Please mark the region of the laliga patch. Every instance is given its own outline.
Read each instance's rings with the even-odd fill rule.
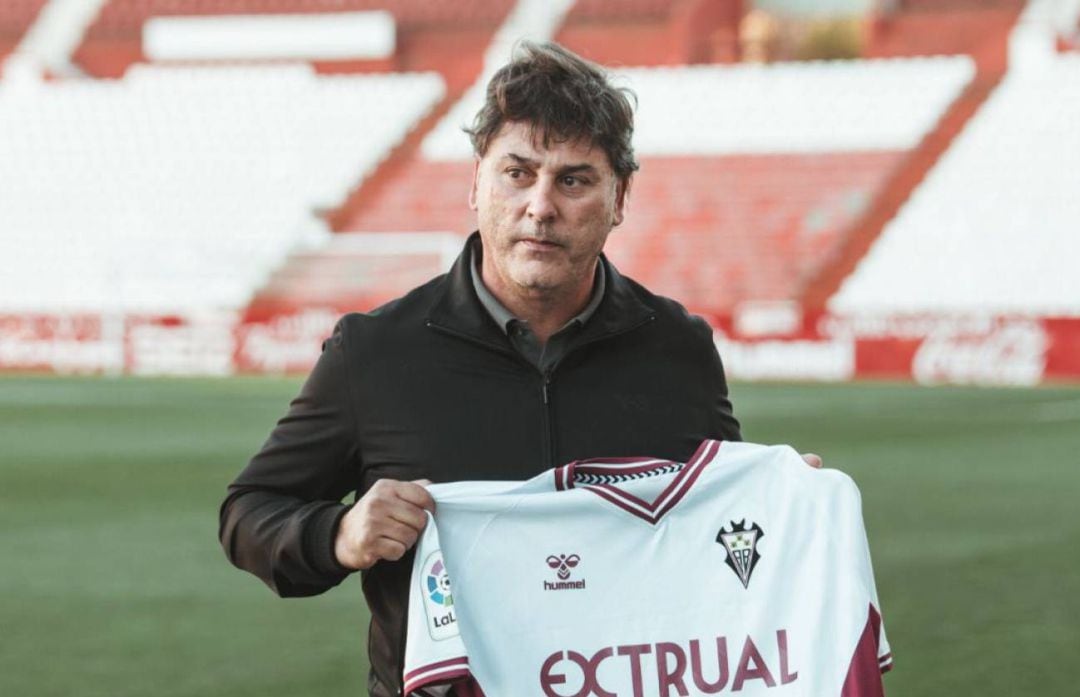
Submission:
[[[441,550],[436,550],[429,555],[423,564],[423,571],[420,575],[420,583],[427,621],[427,628],[432,639],[438,641],[458,636],[459,632],[455,615],[449,577],[442,559]]]
[[[763,531],[756,523],[752,523],[750,528],[746,528],[746,519],[738,523],[731,521],[731,531],[722,526],[715,541],[723,545],[727,553],[726,564],[734,571],[744,587],[748,588],[752,572],[760,558],[756,548],[757,543],[764,535]]]

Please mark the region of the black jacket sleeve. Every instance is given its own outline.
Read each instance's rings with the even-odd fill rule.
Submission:
[[[303,596],[319,594],[340,583],[350,572],[338,563],[333,552],[334,539],[340,520],[349,508],[340,500],[356,488],[359,463],[354,413],[347,374],[343,328],[340,322],[331,338],[324,343],[321,356],[284,417],[277,424],[264,445],[232,483],[220,510],[219,539],[231,563],[256,575],[280,596]]]
[[[729,391],[725,373],[719,352],[712,338],[712,330],[708,329],[708,343],[711,353],[711,363],[714,367],[712,372],[715,376],[716,386],[714,390],[716,397],[713,413],[718,422],[718,433],[721,439],[733,441],[743,441],[739,420],[735,417],[733,406],[729,396]]]

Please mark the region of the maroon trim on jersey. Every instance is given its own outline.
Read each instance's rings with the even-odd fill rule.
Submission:
[[[671,464],[673,461],[655,457],[642,457],[637,457],[590,458],[576,461],[573,464],[577,466],[598,465],[631,465],[645,463],[664,463]]]
[[[442,685],[467,680],[475,685],[468,667],[468,658],[463,656],[444,660],[425,665],[408,672],[403,675],[404,682],[403,691],[404,695],[409,695],[422,688],[434,685]],[[484,695],[478,686],[472,687],[467,684],[461,686],[469,691],[460,693],[466,697],[475,697]]]
[[[563,491],[569,488],[566,483],[567,479],[567,475],[574,463],[570,463],[570,464],[558,467],[553,470],[555,481],[555,487],[556,491]]]
[[[469,659],[465,656],[460,656],[424,665],[404,674],[404,680],[408,681],[417,675],[435,669],[453,665],[462,664],[467,665]]]
[[[697,480],[708,463],[712,461],[721,446],[721,441],[705,440],[692,457],[673,478],[660,494],[651,503],[624,490],[616,483],[606,483],[585,485],[579,488],[587,490],[651,524],[655,524],[682,499]],[[678,463],[656,458],[614,458],[577,461],[557,469],[555,475],[556,490],[574,489],[575,474],[603,475],[608,474],[642,474],[665,468]]]
[[[881,620],[880,615],[870,603],[867,621],[854,652],[841,693],[841,697],[884,697],[884,690],[881,675],[892,667],[892,657],[889,653],[878,657]]]
[[[487,697],[482,689],[473,677],[470,676],[467,680],[458,683],[453,686],[450,692],[451,697]]]
[[[654,516],[658,519],[664,515],[676,505],[685,495],[697,480],[712,457],[709,458],[694,466],[691,472],[686,476],[684,481],[674,495],[669,498],[666,504],[659,509]],[[716,443],[716,450],[718,451],[720,443]]]

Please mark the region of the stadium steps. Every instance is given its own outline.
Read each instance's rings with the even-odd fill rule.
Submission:
[[[681,299],[695,312],[716,316],[728,315],[746,300],[789,300],[818,269],[819,260],[828,256],[842,234],[873,200],[905,152],[897,150],[845,153],[738,154],[708,157],[644,157],[632,191],[625,223],[611,234],[607,249],[610,257],[622,271],[660,293]]]
[[[691,301],[699,312],[724,313],[745,298],[788,299],[817,268],[816,264],[871,201],[904,154],[900,150],[857,153],[753,154],[708,157],[658,156],[642,157],[642,170],[635,179],[626,222],[612,233],[608,247],[610,256],[625,272],[662,292]],[[475,228],[475,216],[465,205],[473,166],[467,161],[429,161],[413,159],[404,164],[398,181],[387,184],[376,201],[350,221],[348,229],[366,234],[390,231],[466,232]]]
[[[462,92],[448,96],[426,117],[417,126],[399,146],[395,148],[374,174],[353,191],[342,206],[327,215],[327,222],[334,232],[344,232],[447,229],[423,224],[423,212],[431,204],[422,188],[428,182],[438,178],[417,174],[417,163],[424,163],[416,156],[425,135],[445,116]],[[436,196],[442,192],[438,186],[430,191]]]
[[[389,155],[375,173],[350,194],[341,206],[327,215],[327,221],[331,229],[337,232],[413,230],[429,230],[434,228],[416,224],[410,212],[424,208],[426,200],[422,191],[417,197],[414,170],[418,162],[422,162],[420,151],[423,141],[438,125],[465,94],[482,69],[484,48],[490,40],[492,32],[486,32],[482,38],[466,43],[467,51],[455,44],[456,59],[455,70],[448,73],[441,54],[429,54],[423,62],[428,69],[442,72],[447,88],[446,96]],[[374,217],[379,223],[371,224],[371,211],[379,211]],[[446,230],[442,227],[433,229]]]
[[[817,275],[808,280],[799,300],[806,310],[815,311],[823,309],[831,296],[835,294],[881,234],[887,223],[895,217],[905,203],[1002,80],[1003,73],[980,73],[951,106],[935,129],[926,136],[917,148],[908,155],[885,185],[882,193],[866,211],[854,223]]]
[[[448,44],[443,36],[442,50],[430,42],[419,42],[413,47],[409,38],[403,37],[403,49],[417,54],[413,64],[442,72],[447,89],[445,97],[390,153],[373,174],[362,181],[335,210],[323,213],[327,224],[348,245],[348,238],[359,237],[348,233],[417,231],[466,232],[474,227],[465,202],[467,192],[469,163],[429,163],[420,156],[421,144],[465,94],[482,70],[485,48],[491,41],[494,29],[473,27],[474,36],[465,42],[456,37]],[[290,257],[272,273],[267,283],[257,291],[247,311],[250,316],[263,316],[276,311],[289,311],[306,303],[371,308],[404,290],[395,278],[363,271],[359,278],[385,279],[382,288],[370,292],[368,282],[359,288],[353,286],[348,277],[334,271],[341,268],[371,269],[373,261],[347,262],[351,252],[332,246],[313,254],[302,253]],[[425,214],[432,209],[459,212],[455,224],[430,225],[423,222],[434,218]],[[450,205],[448,190],[441,182],[451,179],[461,182],[460,194]],[[434,169],[447,171],[418,176],[417,169],[426,170],[428,164],[434,164]],[[417,266],[430,276],[428,263],[424,262]],[[334,260],[338,254],[345,254],[346,261]],[[408,272],[403,278],[412,279],[416,274]],[[390,261],[391,267],[400,268],[396,261]]]
[[[0,219],[7,245],[0,259],[0,309],[12,311],[85,311],[166,312],[241,308],[293,248],[323,239],[327,233],[312,222],[311,210],[336,207],[355,181],[377,168],[379,160],[443,94],[442,80],[435,74],[380,76],[318,76],[305,65],[178,68],[139,66],[119,81],[48,81],[38,84],[0,85],[0,149],[11,166],[0,169]]]
[[[936,0],[915,2],[901,2],[896,10],[880,14],[871,21],[864,58],[885,58],[934,55],[970,55],[975,62],[979,72],[1002,73],[1006,70],[1007,43],[1008,37],[1026,3],[1022,0],[992,0],[988,2],[962,2]]]
[[[80,43],[85,32],[107,0],[50,0],[43,7],[26,33],[17,49],[20,54],[47,68],[52,75],[66,77],[82,77],[84,73],[71,63],[71,55]]]
[[[333,234],[322,247],[295,252],[262,289],[244,311],[244,321],[264,321],[278,315],[296,313],[314,308],[326,309],[338,314],[350,311],[371,309],[403,294],[447,269],[461,249],[463,236],[454,234],[392,233],[388,234]]]
[[[729,313],[745,300],[797,300],[810,281],[821,275],[823,260],[832,260],[845,232],[861,218],[909,153],[937,123],[970,78],[970,62],[922,60],[908,63],[786,65],[773,68],[709,66],[629,70],[629,83],[644,97],[636,137],[642,169],[635,178],[626,223],[612,234],[607,250],[620,268],[664,294],[682,298],[698,312],[717,315]],[[475,217],[465,205],[472,167],[466,139],[458,133],[453,144],[402,161],[396,174],[366,188],[368,199],[345,221],[335,221],[335,229],[367,233],[420,231],[463,233],[475,227]],[[678,111],[664,108],[679,93],[713,94],[717,99]],[[841,137],[821,138],[825,126],[833,134],[838,117],[848,124]],[[816,80],[815,98],[808,104],[798,85]],[[902,96],[915,85],[922,85],[918,101]],[[698,84],[715,86],[711,93],[692,87]],[[861,85],[854,97],[848,85]]]
[[[470,122],[483,103],[487,82],[501,66],[517,41],[524,35],[538,41],[549,39],[563,20],[569,1],[521,0],[503,17],[502,24],[482,42],[470,44],[478,62],[478,69],[460,81],[447,79],[449,97],[439,106],[437,118],[427,120],[411,139],[398,150],[378,175],[365,184],[329,221],[335,231],[404,231],[461,229],[442,226],[433,228],[425,221],[423,212],[430,209],[429,196],[437,195],[443,186],[425,186],[433,177],[425,176],[427,167],[422,162],[429,159],[430,151],[445,149],[447,142],[463,148],[457,159],[470,162],[473,154],[459,128],[465,123]],[[464,194],[455,198],[459,210],[463,208]]]
[[[110,0],[87,32],[73,59],[90,74],[100,77],[120,77],[131,64],[145,61],[141,43],[142,24],[149,18],[156,16],[193,15],[284,14],[387,10],[394,16],[398,34],[398,49],[393,59],[377,61],[319,61],[314,64],[318,72],[408,72],[438,69],[449,83],[453,83],[452,75],[460,70],[454,50],[486,43],[487,38],[513,4],[512,0],[135,0]],[[432,65],[425,58],[430,55],[439,57],[441,64]]]
[[[818,275],[808,281],[799,300],[810,312],[822,309],[878,238],[885,226],[897,213],[1000,82],[1007,70],[1009,35],[1025,5],[1022,0],[993,0],[958,3],[933,0],[900,3],[896,11],[879,16],[872,24],[866,56],[875,58],[938,54],[969,54],[976,65],[976,75],[960,97],[951,106],[938,125],[904,161],[887,183],[884,192],[851,228],[829,262],[823,265]]]
[[[5,58],[13,52],[37,17],[43,7],[47,4],[48,0],[4,0],[0,5],[0,64],[2,64]]]
[[[827,305],[831,312],[857,316],[918,315],[1004,315],[1026,317],[1080,317],[1080,276],[1076,272],[1076,260],[1080,258],[1080,202],[1074,155],[1080,148],[1080,56],[1063,55],[1034,70],[1011,70],[896,216],[888,222],[877,241]]]
[[[579,0],[571,9],[555,40],[578,54],[605,65],[618,66],[649,66],[736,62],[739,56],[738,29],[744,3],[737,0]]]
[[[430,161],[417,157],[403,157],[396,164],[396,169],[386,165],[380,169],[381,184],[372,183],[362,189],[346,219],[334,220],[334,229],[352,232],[420,231],[469,231],[476,227],[475,215],[468,209],[467,199],[472,173],[472,161]]]

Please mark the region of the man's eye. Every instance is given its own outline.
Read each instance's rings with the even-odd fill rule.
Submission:
[[[519,168],[512,168],[507,171],[508,176],[513,179],[519,179],[524,177],[528,173],[524,170]]]
[[[569,188],[573,188],[582,185],[584,181],[575,176],[567,175],[562,178],[563,185]]]

